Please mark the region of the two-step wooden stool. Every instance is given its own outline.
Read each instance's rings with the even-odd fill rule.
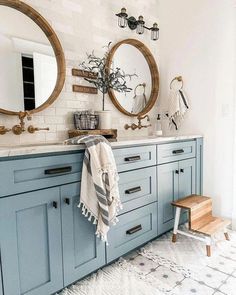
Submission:
[[[231,221],[218,217],[212,216],[212,198],[196,195],[192,195],[171,203],[176,207],[175,221],[174,226],[172,241],[175,243],[177,239],[177,234],[181,234],[201,241],[206,243],[207,256],[210,257],[211,255],[211,249],[212,235],[223,229],[226,240],[229,240],[229,236],[227,230],[227,226],[231,224]],[[178,229],[181,211],[181,209],[187,209],[189,212],[189,228],[190,232],[182,231]],[[191,231],[203,234],[206,236],[202,237],[195,235],[191,234]]]

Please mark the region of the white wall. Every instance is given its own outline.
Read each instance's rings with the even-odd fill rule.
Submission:
[[[182,75],[191,105],[191,109],[177,134],[201,133],[205,138],[204,153],[204,194],[212,196],[214,200],[214,212],[223,216],[231,217],[233,200],[233,163],[234,99],[235,42],[234,17],[234,0],[180,0],[176,1],[168,0],[161,0],[160,6],[161,48],[161,108],[166,111],[169,84],[172,78],[178,75]]]
[[[108,45],[109,41],[115,43],[127,38],[136,38],[143,42],[147,45],[154,55],[159,65],[159,42],[152,42],[150,36],[150,31],[140,36],[127,28],[125,29],[118,28],[116,15],[124,5],[127,9],[128,13],[137,17],[142,13],[147,21],[147,25],[152,25],[155,21],[159,21],[158,17],[159,9],[159,0],[123,0],[119,1],[101,0],[24,0],[30,5],[42,14],[49,22],[56,32],[60,40],[65,53],[66,61],[66,82],[63,90],[60,96],[52,106],[44,111],[34,115],[33,121],[28,123],[41,127],[49,127],[51,132],[39,132],[32,135],[25,133],[20,136],[9,134],[0,137],[0,144],[36,142],[55,141],[63,141],[68,135],[68,129],[73,128],[73,122],[72,113],[77,110],[82,110],[93,108],[100,110],[102,105],[101,98],[101,94],[96,95],[75,93],[71,92],[73,83],[83,83],[82,79],[72,77],[71,73],[71,69],[78,66],[86,57],[86,53],[90,53],[94,48],[97,55],[101,55],[104,53],[103,46]],[[120,113],[113,105],[108,96],[106,99],[106,108],[112,110],[112,127],[118,129],[119,136],[146,135],[149,130],[142,130],[134,132],[124,130],[124,124],[133,122],[134,120]],[[0,125],[7,125],[9,128],[19,120],[15,117],[4,116],[0,114]],[[156,108],[151,113],[156,115]]]

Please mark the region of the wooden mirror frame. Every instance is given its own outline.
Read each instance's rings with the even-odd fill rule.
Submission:
[[[57,36],[55,32],[50,25],[46,19],[33,8],[21,1],[17,0],[0,0],[0,5],[7,6],[11,8],[15,9],[21,12],[33,20],[41,29],[45,34],[49,41],[54,51],[57,63],[57,79],[56,84],[52,93],[48,99],[42,105],[35,109],[28,111],[29,115],[35,113],[42,111],[52,104],[56,100],[60,93],[64,85],[65,79],[65,59],[63,49]],[[0,108],[0,113],[11,115],[19,115],[20,111],[18,112],[6,110]]]
[[[119,102],[116,97],[115,92],[111,89],[107,90],[111,100],[117,109],[124,114],[133,117],[135,117],[139,115],[143,115],[149,112],[152,108],[157,100],[159,92],[159,73],[157,65],[155,60],[150,50],[143,43],[138,40],[134,39],[126,39],[122,41],[121,41],[114,45],[114,46],[110,51],[108,55],[107,64],[108,72],[111,67],[113,58],[116,51],[121,45],[126,44],[131,45],[138,49],[143,55],[147,62],[150,70],[151,75],[152,87],[150,97],[146,106],[143,110],[143,111],[138,114],[133,114],[124,109]]]

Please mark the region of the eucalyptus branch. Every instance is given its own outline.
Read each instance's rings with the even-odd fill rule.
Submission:
[[[113,66],[109,68],[107,66],[107,61],[109,54],[111,42],[107,45],[102,48],[106,48],[106,52],[102,58],[96,56],[93,49],[92,54],[87,54],[87,62],[83,61],[80,65],[81,70],[88,71],[92,73],[97,77],[95,79],[89,78],[83,78],[88,82],[94,85],[99,91],[103,93],[103,111],[104,109],[104,101],[105,95],[108,91],[110,89],[120,92],[126,93],[132,91],[132,88],[127,86],[127,78],[132,79],[132,77],[137,76],[136,74],[127,74],[122,70],[118,67],[114,68]]]

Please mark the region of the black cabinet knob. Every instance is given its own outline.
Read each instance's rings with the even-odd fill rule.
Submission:
[[[69,198],[65,198],[64,201],[67,205],[70,205],[70,199]]]
[[[184,169],[180,169],[180,172],[183,173],[184,173]]]
[[[179,170],[175,170],[175,173],[178,174],[179,174]]]
[[[58,207],[58,203],[55,201],[54,200],[52,204],[55,209],[59,208]]]

